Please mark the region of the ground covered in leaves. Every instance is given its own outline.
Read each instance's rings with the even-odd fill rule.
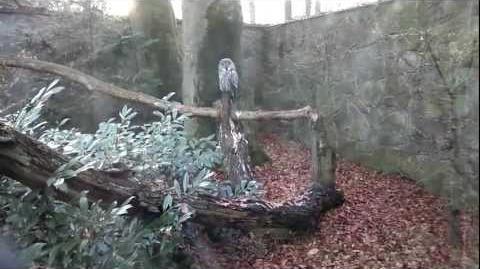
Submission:
[[[209,251],[212,262],[225,269],[272,268],[316,268],[343,269],[366,268],[370,269],[381,268],[393,269],[398,268],[468,268],[472,254],[463,250],[453,251],[448,242],[448,221],[444,201],[426,192],[411,180],[397,175],[386,175],[346,161],[340,161],[336,172],[338,188],[344,192],[346,201],[343,206],[329,212],[323,216],[316,231],[288,240],[267,239],[261,241],[257,235],[246,235],[232,244],[218,243]],[[272,159],[271,163],[255,168],[255,175],[265,186],[265,199],[274,202],[279,202],[290,199],[308,187],[310,183],[310,159],[308,150],[296,143],[284,140],[272,135],[262,137],[262,142],[267,153]],[[465,218],[463,222],[465,237],[471,236],[468,229],[470,222]]]

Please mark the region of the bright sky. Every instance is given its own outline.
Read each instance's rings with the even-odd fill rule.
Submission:
[[[276,24],[284,22],[284,1],[274,0],[255,0],[256,16],[256,22],[259,24]],[[378,0],[320,0],[320,7],[322,12],[330,12],[344,9],[370,3],[378,2]],[[108,13],[119,16],[127,16],[133,5],[133,0],[107,0]],[[292,0],[292,14],[294,18],[305,16],[305,0]],[[243,11],[243,15],[245,22],[250,22],[249,9],[249,0],[241,0]],[[181,0],[171,0],[175,12],[176,18],[182,18]],[[313,12],[315,7],[311,7]],[[313,4],[316,0],[312,0]]]

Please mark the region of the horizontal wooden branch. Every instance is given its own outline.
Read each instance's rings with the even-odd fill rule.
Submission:
[[[290,110],[268,111],[259,110],[255,111],[235,111],[232,115],[233,119],[248,120],[291,120],[295,119],[304,118],[310,119],[315,121],[318,117],[317,115],[310,106],[306,106],[300,109]]]
[[[18,132],[11,127],[0,122],[0,173],[20,182],[33,189],[48,189],[58,198],[68,202],[78,197],[79,193],[86,190],[90,199],[95,200],[101,200],[108,203],[115,201],[121,202],[131,197],[136,197],[132,201],[133,209],[130,213],[143,214],[149,214],[161,211],[166,191],[155,191],[150,187],[129,179],[113,177],[110,173],[89,169],[66,181],[69,191],[64,191],[47,187],[47,182],[54,174],[57,169],[68,161],[66,157],[43,144],[25,135]],[[196,195],[176,197],[176,202],[185,202],[195,211],[192,221],[214,227],[231,227],[243,229],[262,228],[286,228],[300,230],[314,227],[320,213],[339,205],[343,202],[343,196],[333,189],[324,189],[315,187],[301,195],[294,201],[276,205],[259,200],[251,199],[222,199],[208,195]]]
[[[46,16],[50,16],[51,14],[47,12],[44,8],[38,8],[23,6],[17,8],[1,7],[0,8],[0,14],[20,15],[29,15],[29,16],[33,15]]]
[[[62,65],[49,62],[32,59],[22,58],[10,58],[0,56],[0,64],[7,67],[20,68],[53,74],[63,77],[69,80],[83,85],[87,90],[100,93],[131,102],[139,103],[157,108],[163,110],[174,109],[181,113],[199,117],[204,117],[219,118],[219,113],[218,109],[207,107],[197,107],[184,105],[180,103],[167,101],[136,91],[127,90],[109,83],[104,82],[94,77],[81,72],[75,69]],[[294,110],[268,111],[237,111],[233,114],[233,118],[240,120],[275,120],[273,119],[288,120],[302,118],[315,119],[319,117],[309,105],[303,108]]]

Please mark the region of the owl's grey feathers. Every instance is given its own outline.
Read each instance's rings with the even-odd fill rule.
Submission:
[[[221,60],[220,61],[218,67],[219,83],[220,91],[230,93],[230,96],[234,99],[237,95],[238,87],[238,76],[235,65],[231,59],[226,58]]]

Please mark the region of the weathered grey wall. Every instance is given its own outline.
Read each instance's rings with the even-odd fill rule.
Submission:
[[[428,185],[440,192],[447,189],[445,185],[453,181],[461,192],[478,189],[478,107],[478,0],[402,1],[398,0],[376,5],[367,6],[310,19],[266,28],[266,58],[264,66],[264,82],[258,93],[258,103],[265,109],[296,108],[307,104],[315,107],[327,118],[329,142],[342,156],[365,163],[382,170],[400,172],[414,178],[434,182]],[[308,139],[305,122],[297,122],[287,129],[294,136],[302,140]]]
[[[266,59],[265,47],[264,44],[266,41],[266,31],[265,27],[244,25],[241,38],[241,54],[239,66],[240,66],[240,82],[241,86],[240,99],[240,107],[246,109],[253,109],[256,102],[261,93],[264,81],[263,77],[264,69],[264,63]]]

